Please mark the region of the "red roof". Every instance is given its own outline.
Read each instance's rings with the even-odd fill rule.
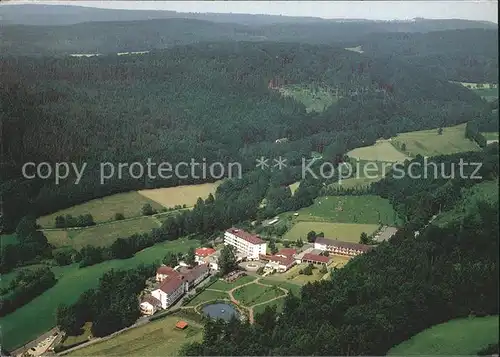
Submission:
[[[320,238],[316,238],[315,243],[342,248],[357,250],[364,252],[366,252],[374,248],[373,247],[373,246],[362,244],[347,242],[345,242],[333,239],[324,238],[318,237]]]
[[[276,255],[264,255],[260,254],[259,257],[260,259],[272,262],[277,262],[281,264],[282,265],[288,266],[292,264],[295,260],[295,259],[287,257],[284,257]]]
[[[215,253],[216,251],[215,249],[211,248],[197,248],[195,251],[195,255],[198,256],[202,257],[206,257]]]
[[[153,306],[160,306],[161,304],[161,302],[156,298],[151,295],[148,295],[143,298],[142,302],[146,302],[152,305]]]
[[[159,289],[166,293],[167,294],[173,293],[175,291],[184,283],[183,278],[184,277],[172,277],[168,277],[163,281],[159,287]]]
[[[180,320],[182,321],[178,321],[175,326],[178,328],[183,329],[187,327],[188,325],[188,323],[184,321]]]
[[[259,244],[266,243],[257,235],[252,234],[240,229],[234,228],[232,228],[227,230],[227,232],[231,233],[240,238],[252,244]]]
[[[168,275],[173,275],[177,276],[179,275],[177,271],[176,271],[172,268],[168,266],[160,266],[157,270],[157,274]]]
[[[281,255],[287,257],[292,257],[296,254],[296,250],[291,248],[284,248],[282,249],[275,254],[277,255]]]
[[[319,255],[317,254],[307,253],[303,255],[302,260],[319,262],[320,263],[328,263],[330,260],[330,258],[325,256]]]

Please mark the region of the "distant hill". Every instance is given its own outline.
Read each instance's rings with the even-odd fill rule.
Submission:
[[[496,24],[461,20],[376,21],[360,20],[343,21],[314,18],[288,17],[264,15],[230,14],[192,14],[167,11],[143,11],[98,9],[68,6],[18,5],[0,6],[0,36],[0,52],[12,55],[63,54],[82,53],[108,53],[162,49],[177,45],[209,41],[243,41],[303,42],[317,44],[331,44],[337,42],[345,42],[354,43],[357,47],[357,42],[368,39],[375,33],[422,33],[439,30],[478,28],[480,32],[492,28],[496,28]],[[381,47],[387,47],[382,39]]]

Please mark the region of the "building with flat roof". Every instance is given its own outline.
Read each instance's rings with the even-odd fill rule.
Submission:
[[[224,244],[232,246],[236,248],[237,252],[244,256],[250,260],[258,260],[260,254],[265,255],[267,248],[267,243],[264,241],[257,235],[252,234],[240,229],[232,228],[227,230],[224,234]]]
[[[331,239],[318,237],[315,241],[314,248],[323,251],[327,251],[334,254],[350,256],[354,256],[365,253],[369,251],[375,247],[373,246],[362,244],[347,242]]]

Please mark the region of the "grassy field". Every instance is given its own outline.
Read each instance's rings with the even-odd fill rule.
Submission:
[[[300,294],[302,287],[301,285],[293,282],[288,282],[283,280],[281,276],[281,274],[276,274],[268,276],[264,279],[259,280],[262,284],[273,285],[283,288],[287,290],[291,293],[297,296],[300,296]]]
[[[192,206],[196,203],[198,198],[206,199],[210,193],[214,194],[218,186],[222,181],[216,181],[218,182],[193,185],[179,186],[175,187],[141,190],[137,192],[147,199],[154,201],[165,207],[173,207],[177,205],[187,205],[188,207]]]
[[[55,286],[51,288],[27,304],[8,315],[2,318],[3,345],[9,350],[13,349],[33,339],[52,328],[55,324],[55,313],[59,305],[63,303],[68,304],[74,303],[84,291],[97,286],[99,278],[110,269],[132,269],[141,264],[149,264],[162,259],[168,252],[185,252],[191,247],[199,247],[200,241],[180,239],[175,241],[162,243],[138,252],[135,256],[129,259],[108,261],[92,266],[80,269],[77,264],[65,267],[54,268],[58,281]]]
[[[289,186],[290,189],[292,194],[293,195],[298,188],[300,184],[300,182],[296,182],[290,185]]]
[[[419,154],[423,156],[432,156],[450,154],[461,152],[481,150],[475,142],[465,138],[465,124],[461,124],[453,127],[444,127],[442,135],[438,135],[438,129],[425,130],[398,134],[392,141],[395,146],[400,147],[404,144],[406,145],[406,152],[413,157]]]
[[[154,228],[160,227],[160,222],[154,218],[143,216],[136,219],[123,221],[118,221],[91,227],[66,231],[66,235],[64,235],[65,230],[49,231],[45,231],[48,240],[57,247],[64,246],[70,246],[76,249],[79,249],[86,245],[99,246],[109,246],[119,238],[125,238],[137,233],[144,233],[149,232]]]
[[[307,284],[307,283],[321,280],[325,274],[320,273],[320,268],[316,267],[315,268],[312,275],[307,275],[299,274],[299,270],[306,268],[309,264],[300,264],[293,267],[285,273],[279,274],[275,274],[276,279],[280,278],[284,280],[288,280],[296,284],[303,285]]]
[[[298,222],[285,234],[284,239],[295,240],[301,239],[305,241],[307,237],[307,233],[311,231],[319,232],[323,232],[326,237],[334,239],[335,238],[342,241],[358,243],[361,233],[365,232],[369,235],[376,231],[379,226],[375,224],[359,224],[339,223],[317,222]]]
[[[113,220],[116,213],[122,213],[127,218],[133,217],[141,215],[141,209],[143,205],[149,203],[154,208],[158,210],[164,208],[160,204],[143,196],[134,191],[130,192],[117,194],[94,200],[59,211],[49,215],[43,216],[38,219],[38,224],[45,228],[51,228],[55,227],[55,216],[70,214],[74,217],[91,213],[96,223]]]
[[[246,306],[250,306],[268,301],[277,297],[285,295],[283,291],[275,287],[268,287],[256,284],[250,284],[237,289],[233,293],[234,298],[244,305]]]
[[[210,286],[210,289],[220,290],[224,291],[228,291],[234,288],[244,284],[255,280],[257,278],[250,276],[244,276],[239,278],[235,281],[231,283],[228,283],[222,280],[219,280]]]
[[[83,333],[77,336],[67,336],[63,343],[62,344],[63,346],[67,346],[84,341],[88,340],[89,336],[91,336],[91,329],[92,323],[88,322],[84,324],[83,329]]]
[[[230,297],[229,297],[228,293],[208,290],[204,290],[204,291],[187,304],[186,306],[193,306],[193,307],[205,302],[216,300],[222,300],[224,299],[229,300]]]
[[[484,132],[482,133],[481,133],[486,139],[487,140],[499,140],[499,133],[497,132]]]
[[[362,196],[324,196],[316,198],[314,204],[308,207],[303,208],[297,211],[298,216],[293,216],[294,212],[281,213],[280,217],[283,221],[287,221],[290,215],[292,223],[305,221],[310,222],[352,223],[363,224],[377,224],[381,223],[391,226],[398,225],[400,221],[388,200],[382,198],[374,195],[364,195]]]
[[[346,50],[359,53],[363,53],[364,51],[362,50],[362,46],[359,46],[355,47],[345,48],[345,50]]]
[[[489,344],[498,343],[499,327],[499,321],[498,316],[489,316],[487,317],[458,319],[434,326],[414,336],[410,339],[393,348],[389,351],[388,355],[398,356],[419,355],[454,355],[458,356],[463,355],[474,355]]]
[[[277,311],[280,312],[284,309],[283,308],[285,300],[284,298],[280,298],[282,299],[278,299],[265,304],[259,305],[253,308],[254,313],[254,317],[257,314],[264,312],[265,308],[268,307],[275,306],[277,307]]]
[[[329,88],[319,86],[314,89],[309,85],[287,85],[280,88],[280,93],[284,96],[293,97],[297,101],[305,105],[307,112],[315,111],[317,112],[321,112],[336,102],[335,91]]]
[[[195,322],[183,317],[179,317],[174,314],[139,327],[129,330],[103,342],[99,342],[87,347],[77,350],[67,355],[72,356],[173,356],[177,355],[180,348],[184,343],[199,341],[202,339],[202,326]],[[175,324],[181,319],[188,322],[189,326],[184,330],[176,329]]]
[[[408,159],[410,159],[410,157],[396,149],[389,140],[379,140],[374,144],[370,146],[363,147],[357,148],[348,152],[347,155],[352,158],[360,160],[369,161],[394,162],[403,162]]]

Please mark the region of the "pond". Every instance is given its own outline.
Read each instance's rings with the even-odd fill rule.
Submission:
[[[228,304],[224,303],[215,303],[213,304],[207,305],[202,308],[204,314],[216,319],[220,318],[228,322],[234,314],[238,319],[240,315],[235,308]]]

